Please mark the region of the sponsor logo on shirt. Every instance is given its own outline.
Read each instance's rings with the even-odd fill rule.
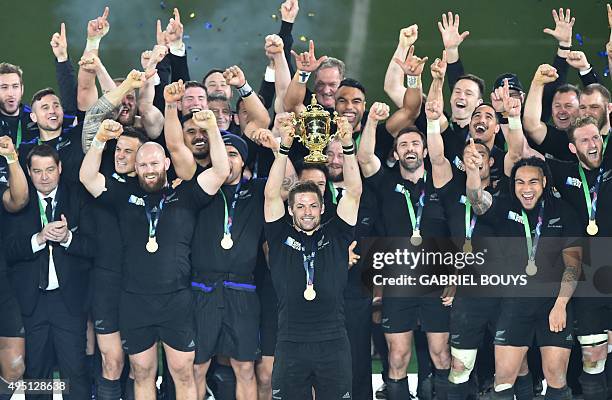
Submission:
[[[115,172],[115,173],[112,174],[112,178],[113,178],[117,181],[121,183],[125,183],[126,181],[125,179]]]
[[[517,222],[522,223],[522,216],[519,214],[513,211],[509,211],[507,217],[507,219]]]
[[[145,205],[144,199],[141,198],[134,195],[130,195],[128,202],[135,205],[144,207]]]
[[[608,170],[604,172],[602,176],[602,181],[606,182],[607,181],[611,179],[612,179],[612,170]]]
[[[246,199],[252,197],[252,193],[250,193],[248,189],[244,189],[246,190],[241,190],[238,195],[238,199]]]
[[[580,179],[568,176],[566,181],[566,185],[575,187],[580,188],[582,187],[582,183]]]
[[[292,248],[296,250],[301,251],[302,247],[302,245],[300,242],[289,236],[288,236],[284,243],[285,244]]]
[[[179,200],[177,196],[176,198],[176,192],[171,192],[166,198],[164,202],[165,204],[177,201]]]
[[[325,247],[329,245],[331,243],[327,240],[326,239],[324,235],[322,237],[317,244],[318,251]]]
[[[559,223],[561,218],[553,218],[548,221],[548,227],[551,228],[562,228],[562,227]]]
[[[459,198],[459,203],[462,204],[466,204],[467,198],[465,195],[461,195],[460,200]]]
[[[56,150],[58,151],[63,148],[70,145],[71,143],[70,139],[67,140],[63,142],[62,141],[58,142],[56,146]]]
[[[465,172],[465,167],[461,159],[457,156],[456,155],[453,161],[453,165],[454,163],[455,167],[461,171]]]
[[[403,194],[407,191],[406,190],[404,186],[400,184],[396,184],[395,191],[395,192]]]

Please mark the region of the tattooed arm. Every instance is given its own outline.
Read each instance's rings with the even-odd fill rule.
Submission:
[[[470,139],[470,145],[468,145],[464,151],[464,163],[466,170],[467,179],[466,180],[466,195],[472,206],[472,208],[477,215],[481,215],[487,212],[491,206],[492,202],[492,195],[483,189],[480,174],[480,166],[482,165],[483,161],[482,157],[475,147],[473,139]]]
[[[582,248],[577,246],[564,249],[562,253],[565,267],[561,282],[559,294],[549,315],[549,329],[553,332],[559,332],[566,328],[567,324],[567,316],[566,307],[577,286],[577,283],[581,273]]]

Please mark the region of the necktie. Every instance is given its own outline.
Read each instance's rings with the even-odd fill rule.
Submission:
[[[49,262],[50,262],[49,258],[51,255],[49,252],[49,257],[42,257],[41,259],[40,278],[40,282],[39,287],[44,290],[48,287],[49,281],[48,283],[49,271]],[[50,197],[48,197],[43,199],[46,203],[45,213],[46,217],[48,223],[53,221],[53,199]]]
[[[336,187],[337,194],[336,199],[337,197],[337,201],[338,201],[342,198],[343,194],[344,188],[338,187]]]

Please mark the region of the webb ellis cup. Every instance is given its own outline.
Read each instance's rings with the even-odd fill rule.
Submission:
[[[330,135],[331,121],[335,124],[338,116],[335,110],[333,121],[330,116],[330,113],[317,103],[315,94],[312,94],[311,104],[306,107],[306,110],[301,112],[296,119],[294,114],[292,113],[293,118],[292,123],[297,126],[297,139],[309,149],[309,155],[304,158],[304,163],[317,164],[323,164],[327,162],[327,157],[323,152],[326,146],[335,135]]]

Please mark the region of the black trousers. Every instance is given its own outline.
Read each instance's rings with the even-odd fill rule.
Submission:
[[[53,291],[43,291],[32,314],[28,316],[23,316],[26,336],[26,368],[24,376],[27,379],[53,379],[53,372],[56,362],[59,367],[61,379],[69,382],[69,394],[63,394],[64,400],[76,400],[89,399],[91,395],[91,388],[88,378],[85,359],[86,341],[86,313],[76,316],[69,312],[58,289]],[[27,395],[26,399],[45,400],[52,399],[52,395]]]
[[[345,323],[351,350],[353,379],[352,380],[352,390],[353,400],[369,400],[373,399],[372,382],[371,335],[372,315],[371,298],[345,298]]]

